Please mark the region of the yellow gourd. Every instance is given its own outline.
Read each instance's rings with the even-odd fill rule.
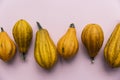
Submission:
[[[74,24],[71,24],[69,27],[69,28],[65,34],[60,38],[57,44],[57,50],[59,54],[64,58],[62,59],[69,59],[75,56],[79,48],[79,43],[77,39],[76,32],[76,30]]]
[[[94,59],[98,53],[100,49],[102,46],[104,39],[104,34],[101,27],[97,24],[89,24],[87,25],[86,25],[82,32],[81,37],[82,41],[84,45],[87,49],[89,55],[91,59],[91,62],[94,63]]]
[[[6,62],[10,61],[14,56],[16,52],[16,47],[13,41],[12,41],[7,33],[7,32],[4,31],[2,27],[1,29],[0,36],[0,59],[1,59]]]
[[[32,38],[33,33],[32,29],[30,25],[26,20],[20,19],[21,20],[17,21],[13,28],[12,32],[13,34],[14,39],[17,45],[23,59],[25,60],[25,55],[27,52],[29,48]]]
[[[42,68],[47,69],[51,69],[53,67],[57,60],[57,50],[55,45],[48,32],[45,28],[44,30],[39,23],[38,21],[37,24],[39,28],[39,29],[36,33],[36,38],[35,42],[34,55],[36,61]]]
[[[108,40],[106,45],[104,49],[104,57],[108,64],[113,68],[120,67],[120,23],[118,24],[117,24],[109,39]]]

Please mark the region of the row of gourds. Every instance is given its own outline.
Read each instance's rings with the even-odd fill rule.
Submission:
[[[37,23],[37,27],[38,25],[39,29],[36,33],[36,37],[34,49],[34,57],[36,61],[42,68],[47,69],[51,69],[57,61],[58,57],[58,53],[64,60],[67,60],[72,58],[77,54],[79,47],[79,42],[76,36],[76,31],[75,27],[73,23],[71,24],[70,25],[67,31],[59,40],[57,44],[57,47],[54,43],[47,30],[47,29],[42,28],[38,21]],[[12,30],[12,34],[16,43],[16,46],[14,42],[4,30],[1,26],[0,39],[0,59],[6,62],[10,61],[14,56],[16,54],[17,46],[22,58],[25,60],[25,54],[26,54],[28,50],[33,36],[33,32],[32,28],[29,23],[25,20],[24,19],[20,19],[20,20],[16,22]],[[104,34],[102,28],[97,24],[87,24],[83,30],[81,35],[81,39],[88,52],[89,55],[92,63],[94,63],[94,59],[102,46],[104,39]],[[117,24],[106,45],[104,49],[104,57],[106,61],[111,67],[115,68],[120,66],[120,24]]]

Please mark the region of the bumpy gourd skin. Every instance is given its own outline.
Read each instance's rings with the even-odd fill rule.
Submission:
[[[36,33],[36,38],[35,42],[34,55],[36,61],[42,68],[47,69],[51,69],[53,67],[57,60],[57,50],[55,45],[49,34],[47,30],[42,28],[38,22],[37,23],[37,24],[39,28],[39,29]]]
[[[82,41],[84,45],[87,49],[89,55],[92,61],[92,63],[94,63],[94,59],[98,53],[100,49],[102,46],[104,39],[104,35],[101,27],[97,24],[89,24],[87,25],[86,25],[82,32],[81,37]]]
[[[12,32],[13,34],[13,36],[17,45],[18,45],[18,48],[19,50],[22,54],[23,59],[25,59],[25,54],[26,54],[28,50],[32,39],[33,33],[32,29],[29,23],[26,21],[22,19],[18,21],[17,21],[13,28]]]
[[[120,67],[120,23],[118,24],[117,24],[109,39],[107,42],[107,43],[104,49],[104,57],[108,64],[113,68]]]
[[[65,59],[69,59],[76,55],[77,52],[79,48],[79,45],[76,34],[76,30],[74,24],[71,24],[69,28],[65,34],[61,37],[57,44],[57,50],[60,55]]]
[[[11,60],[14,56],[16,52],[16,47],[14,43],[10,38],[8,34],[2,29],[4,28],[1,28],[2,32],[0,32],[0,59],[1,59],[5,62],[7,62]]]

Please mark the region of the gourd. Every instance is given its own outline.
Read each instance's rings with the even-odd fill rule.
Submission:
[[[87,24],[83,30],[81,36],[82,41],[87,50],[89,55],[91,59],[91,62],[94,63],[94,60],[97,55],[99,51],[102,46],[104,39],[104,34],[102,28],[97,24]]]
[[[104,57],[107,63],[113,68],[115,68],[120,67],[120,23],[118,23],[112,33],[106,44],[105,48],[104,49]]]
[[[58,41],[57,46],[57,50],[61,57],[63,57],[63,59],[67,60],[73,58],[77,53],[79,48],[79,44],[76,34],[76,30],[74,24],[73,23],[71,24],[70,25],[67,31]]]
[[[35,47],[34,50],[34,57],[37,63],[43,68],[48,70],[49,69],[53,68],[53,67],[57,61],[57,50],[55,45],[48,32],[47,29],[42,28],[40,24],[39,23],[38,21],[37,24],[39,28],[39,29],[36,33]]]
[[[28,50],[32,39],[33,33],[33,31],[30,25],[26,20],[22,19],[20,19],[20,20],[16,22],[14,26],[12,31],[14,39],[18,47],[20,54],[21,52],[21,56],[25,61],[25,54],[26,54]]]
[[[7,32],[4,31],[2,27],[1,29],[0,36],[0,60],[1,58],[4,62],[8,62],[9,61],[13,58],[16,53],[16,47],[14,43],[7,33]]]

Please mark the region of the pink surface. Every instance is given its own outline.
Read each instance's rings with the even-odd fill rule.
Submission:
[[[0,80],[120,80],[120,69],[111,69],[104,60],[103,53],[103,51],[105,44],[114,28],[117,23],[120,22],[120,1],[118,0],[0,0],[0,27],[4,27],[4,30],[8,32],[8,33],[11,37],[13,40],[12,31],[13,25],[14,25],[16,21],[22,18],[28,21],[31,25],[33,29],[33,38],[30,49],[29,50],[26,58],[26,62],[23,62],[20,58],[19,53],[18,51],[14,59],[11,63],[4,63],[4,62],[0,60]],[[33,54],[34,54],[35,33],[38,29],[36,23],[38,20],[45,29],[46,27],[55,43],[56,45],[58,40],[64,33],[65,33],[71,23],[75,23],[75,24],[77,31],[77,36],[79,40],[80,46],[78,53],[74,59],[72,60],[73,61],[60,63],[60,60],[51,71],[46,71],[39,67],[37,63],[35,62]],[[96,23],[100,25],[101,25],[102,29],[103,29],[105,38],[104,43],[100,51],[95,60],[95,64],[91,64],[90,60],[84,47],[81,41],[81,34],[82,30],[87,23]]]

